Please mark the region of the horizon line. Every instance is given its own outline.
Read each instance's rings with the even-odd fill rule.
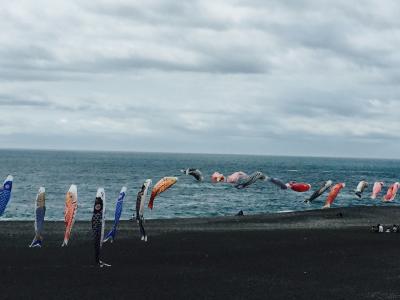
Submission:
[[[139,153],[143,154],[147,153],[152,154],[178,154],[201,155],[221,155],[244,156],[255,156],[278,157],[305,158],[316,158],[339,159],[357,159],[364,160],[362,159],[381,160],[400,160],[400,158],[388,157],[389,158],[375,157],[362,157],[342,156],[316,155],[293,155],[289,154],[251,153],[239,153],[199,152],[194,152],[154,151],[128,150],[111,150],[103,149],[105,150],[93,149],[68,149],[46,148],[33,148],[25,147],[27,148],[19,147],[0,147],[0,151],[32,151],[65,152],[83,152],[106,153]]]

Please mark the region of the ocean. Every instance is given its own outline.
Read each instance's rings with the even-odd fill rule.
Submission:
[[[384,194],[389,184],[400,180],[400,160],[303,157],[197,154],[141,153],[60,151],[13,150],[0,150],[0,177],[4,180],[9,173],[14,176],[12,196],[4,214],[0,220],[34,220],[34,202],[38,188],[43,185],[46,189],[46,220],[63,220],[65,195],[71,184],[78,185],[78,209],[76,219],[81,220],[90,220],[97,188],[104,187],[106,192],[106,219],[113,219],[116,199],[122,186],[126,185],[128,189],[123,210],[122,219],[130,219],[134,213],[137,192],[146,178],[152,179],[154,184],[164,176],[179,176],[177,184],[156,198],[153,210],[145,209],[145,219],[166,218],[227,216],[236,214],[241,209],[246,215],[270,212],[274,213],[315,209],[322,208],[326,198],[326,193],[311,204],[304,203],[304,199],[312,193],[324,181],[329,179],[338,182],[345,182],[346,186],[331,207],[343,207],[363,205],[393,206],[399,203],[399,197],[392,204],[369,198],[373,183],[377,181],[385,181]],[[243,171],[249,174],[255,171],[260,171],[269,176],[276,177],[285,182],[293,180],[312,184],[312,188],[309,192],[299,193],[289,190],[281,190],[270,183],[260,181],[245,189],[239,190],[228,184],[214,184],[210,182],[210,175],[216,170],[227,176],[236,171]],[[201,170],[205,178],[204,182],[197,182],[190,176],[183,175],[180,170],[186,168],[197,168]],[[358,182],[363,179],[371,183],[360,200],[353,194]]]

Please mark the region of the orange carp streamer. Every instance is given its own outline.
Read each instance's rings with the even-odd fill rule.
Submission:
[[[330,208],[331,205],[336,198],[340,191],[345,187],[345,183],[339,183],[332,187],[332,188],[326,200],[326,202],[323,208]]]
[[[148,202],[148,207],[151,209],[153,209],[153,204],[155,197],[169,188],[176,183],[178,179],[175,177],[165,177],[158,181],[157,183],[152,190],[152,191],[149,203]]]
[[[66,195],[65,202],[64,216],[65,220],[65,231],[64,240],[62,246],[67,246],[75,220],[75,218],[77,210],[77,189],[76,185],[71,185],[70,189],[69,190]]]

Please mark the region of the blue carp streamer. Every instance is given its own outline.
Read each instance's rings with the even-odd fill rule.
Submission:
[[[125,187],[123,187],[120,192],[119,196],[116,202],[116,207],[114,220],[114,224],[112,229],[106,236],[104,240],[104,242],[107,242],[109,239],[112,243],[114,241],[117,231],[118,226],[122,212],[124,199],[126,195],[127,188]]]
[[[3,214],[8,203],[11,197],[12,185],[13,181],[13,177],[10,175],[9,175],[4,182],[3,186],[4,187],[0,188],[0,216],[3,215]]]

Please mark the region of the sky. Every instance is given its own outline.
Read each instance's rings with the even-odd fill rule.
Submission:
[[[133,0],[91,1],[38,1],[2,1],[0,12],[0,134],[1,148],[216,153],[399,158],[400,149],[400,1],[364,1],[360,2],[315,0],[183,1]]]

